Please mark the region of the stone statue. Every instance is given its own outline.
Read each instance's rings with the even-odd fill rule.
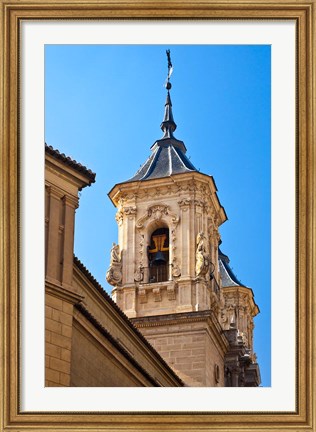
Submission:
[[[110,266],[106,274],[106,279],[108,283],[114,286],[116,286],[120,284],[122,280],[122,266],[121,259],[120,246],[115,243],[113,243],[110,254]]]
[[[111,259],[110,264],[116,263],[120,263],[121,261],[120,250],[119,245],[118,245],[114,242],[113,242],[111,250]]]
[[[196,276],[205,276],[209,269],[210,265],[210,256],[208,252],[207,241],[207,240],[203,232],[199,232],[197,236],[196,258]]]

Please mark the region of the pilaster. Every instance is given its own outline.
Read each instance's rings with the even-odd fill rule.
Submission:
[[[61,282],[61,264],[62,258],[61,254],[62,248],[62,240],[64,228],[63,212],[62,199],[64,195],[60,190],[52,186],[48,187],[49,213],[46,217],[48,226],[47,245],[46,267],[47,277],[52,280]]]

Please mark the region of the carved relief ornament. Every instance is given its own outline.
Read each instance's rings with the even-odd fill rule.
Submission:
[[[177,225],[179,221],[179,217],[175,214],[171,212],[169,206],[162,204],[157,204],[159,205],[154,205],[148,208],[146,212],[141,218],[137,220],[136,224],[136,228],[140,229],[144,227],[146,221],[150,219],[152,219],[156,221],[160,221],[163,217],[167,217],[171,219],[171,222],[175,225]]]

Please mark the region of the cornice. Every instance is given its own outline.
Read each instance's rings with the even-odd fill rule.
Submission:
[[[61,160],[55,159],[51,154],[45,154],[45,169],[47,170],[68,182],[72,183],[74,185],[80,190],[87,186],[89,186],[95,182],[95,178],[91,176],[88,176],[83,172],[77,170],[72,166],[65,163]]]
[[[131,318],[131,320],[137,328],[143,328],[162,327],[168,325],[172,325],[187,324],[192,323],[203,322],[207,323],[208,330],[209,334],[213,336],[213,339],[215,339],[225,354],[229,346],[227,339],[218,321],[213,314],[212,310],[207,310],[205,311],[199,311],[178,313],[163,315],[159,315],[147,317],[143,317]]]
[[[254,315],[252,316],[256,316],[259,312],[260,314],[260,309],[258,305],[256,303],[254,299],[254,293],[252,289],[248,287],[240,286],[236,286],[228,287],[230,286],[226,287],[222,287],[222,291],[224,295],[226,295],[230,293],[237,293],[238,295],[242,294],[247,295],[248,298],[253,307]]]
[[[45,282],[45,288],[46,294],[50,294],[54,296],[64,300],[72,304],[77,304],[81,302],[84,298],[84,297],[67,288],[61,286],[57,284],[50,280],[46,277]]]

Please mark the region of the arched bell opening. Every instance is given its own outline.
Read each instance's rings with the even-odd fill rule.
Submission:
[[[161,282],[169,280],[169,266],[170,260],[169,253],[170,249],[169,240],[169,229],[166,227],[162,227],[157,229],[151,234],[150,239],[150,244],[148,248],[149,275],[149,283]]]

